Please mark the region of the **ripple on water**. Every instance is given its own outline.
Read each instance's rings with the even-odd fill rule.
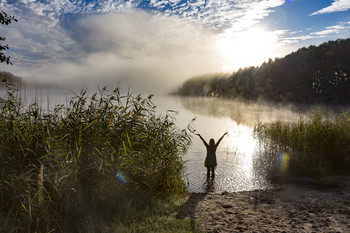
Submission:
[[[248,191],[260,189],[268,189],[273,187],[271,185],[259,171],[254,171],[254,157],[258,152],[257,142],[253,137],[251,128],[239,126],[233,133],[229,131],[229,136],[225,144],[219,146],[223,149],[217,151],[217,155],[218,165],[215,172],[215,179],[211,182],[207,182],[206,169],[204,166],[205,155],[206,155],[205,147],[199,144],[190,149],[188,153],[185,157],[187,169],[186,178],[185,178],[189,191],[197,193],[215,192],[216,193],[229,192]]]

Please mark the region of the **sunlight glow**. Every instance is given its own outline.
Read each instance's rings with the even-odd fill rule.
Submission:
[[[223,72],[228,72],[242,68],[253,66],[257,66],[261,65],[264,61],[268,61],[269,58],[273,59],[278,56],[279,56],[278,51],[279,47],[278,38],[278,33],[274,32],[269,32],[261,28],[254,28],[239,33],[235,32],[225,32],[218,41],[217,44],[218,49],[224,60],[222,66]]]
[[[241,170],[244,171],[244,172],[246,176],[251,178],[252,180],[253,172],[253,158],[255,151],[256,153],[258,143],[256,138],[255,140],[253,134],[252,129],[246,126],[242,125],[236,125],[238,126],[233,129],[229,130],[229,135],[228,133],[229,141],[229,146],[230,150],[235,152],[237,159],[239,158],[241,166]]]
[[[252,157],[257,148],[258,143],[257,139],[253,137],[253,134],[252,129],[246,126],[242,125],[238,125],[235,129],[230,130],[228,135],[229,139],[229,146],[230,148],[238,153],[242,153],[243,154],[247,156],[245,157]]]

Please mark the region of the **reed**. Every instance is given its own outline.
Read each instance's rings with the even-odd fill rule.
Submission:
[[[287,123],[277,122],[270,124],[263,124],[259,121],[255,127],[255,133],[262,142],[265,150],[265,158],[275,164],[281,163],[280,155],[284,153],[288,154],[289,166],[289,172],[299,175],[304,175],[317,177],[318,176],[342,174],[348,174],[350,170],[350,116],[348,112],[342,112],[331,118],[329,112],[322,110],[317,110],[306,119],[301,118],[297,123]]]
[[[174,114],[170,111],[164,116],[157,116],[151,95],[146,98],[129,94],[121,95],[118,87],[111,93],[104,88],[90,97],[84,89],[65,105],[58,105],[52,110],[42,109],[36,102],[24,107],[22,100],[16,97],[16,89],[7,83],[7,93],[4,98],[0,98],[0,220],[0,232],[96,232],[103,223],[118,219],[119,223],[127,222],[139,209],[151,207],[156,201],[185,194],[185,186],[182,180],[184,165],[180,155],[186,151],[192,140],[187,129],[179,130],[174,123]]]

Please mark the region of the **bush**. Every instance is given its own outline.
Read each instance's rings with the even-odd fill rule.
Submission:
[[[310,119],[306,121],[302,118],[296,123],[287,123],[277,122],[270,124],[266,124],[258,123],[255,128],[255,132],[265,146],[265,150],[269,151],[268,155],[277,158],[277,154],[283,152],[288,153],[290,158],[290,171],[299,174],[311,176],[318,176],[336,174],[345,174],[349,173],[350,165],[350,116],[348,112],[343,112],[332,118],[329,114],[324,111],[317,111],[310,115]]]
[[[58,105],[53,110],[43,109],[35,103],[25,107],[17,96],[14,88],[7,84],[7,96],[0,99],[0,222],[4,222],[0,228],[2,232],[49,232],[53,231],[78,232],[96,231],[97,221],[107,221],[127,212],[129,206],[143,206],[146,201],[150,203],[155,199],[161,199],[184,194],[185,186],[182,180],[184,165],[180,155],[185,152],[191,141],[187,130],[179,130],[174,123],[174,115],[170,112],[163,116],[157,116],[150,96],[146,98],[129,94],[122,96],[117,88],[112,92],[108,92],[105,88],[98,93],[89,97],[84,90],[71,99],[67,105]]]

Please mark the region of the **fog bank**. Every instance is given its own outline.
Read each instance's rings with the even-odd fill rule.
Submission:
[[[131,85],[134,90],[140,90],[148,92],[165,93],[172,91],[186,79],[194,75],[211,72],[215,72],[221,69],[222,58],[216,51],[216,33],[206,29],[197,24],[174,17],[157,15],[138,10],[131,10],[123,13],[102,15],[76,16],[67,15],[60,19],[61,28],[65,28],[66,37],[70,40],[70,57],[57,57],[53,59],[41,60],[36,64],[32,64],[9,67],[11,72],[25,78],[27,82],[34,82],[55,84],[70,88],[79,88],[93,86],[108,86],[120,84],[126,86]]]

